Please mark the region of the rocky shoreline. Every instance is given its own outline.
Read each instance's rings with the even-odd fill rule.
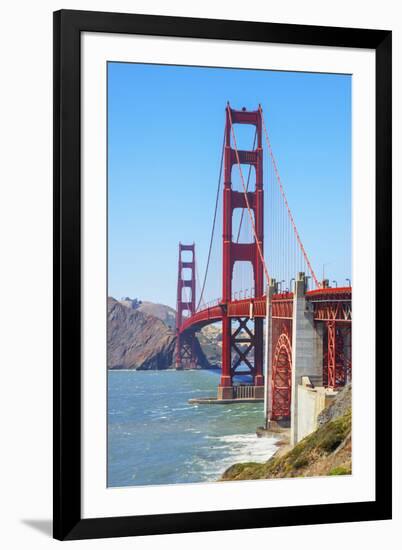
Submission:
[[[328,476],[335,475],[350,475],[352,471],[352,450],[351,433],[352,425],[351,402],[351,385],[347,385],[338,395],[334,402],[319,414],[317,430],[305,438],[292,448],[289,444],[288,435],[284,429],[279,432],[267,432],[267,435],[279,435],[280,438],[276,444],[279,448],[273,456],[265,463],[240,463],[232,465],[221,476],[220,481],[249,480],[294,477]]]

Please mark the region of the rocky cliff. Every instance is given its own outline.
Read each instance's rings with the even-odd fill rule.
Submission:
[[[332,420],[344,415],[352,406],[352,385],[348,384],[340,391],[333,402],[326,408],[321,411],[317,418],[317,423],[318,427],[322,426]]]
[[[163,304],[155,303],[146,301],[142,301],[138,307],[139,311],[153,316],[159,319],[164,322],[167,326],[173,330],[175,330],[176,324],[176,311],[172,308]]]
[[[140,370],[163,369],[169,368],[172,364],[175,345],[175,332],[159,319],[140,310],[129,307],[112,298],[108,298],[108,368],[115,369],[136,369]]]
[[[176,334],[174,324],[175,313],[173,309],[167,306],[125,298],[119,301],[109,297],[108,302],[108,368],[115,369],[160,370],[172,367],[175,363],[175,350]],[[197,338],[194,346],[197,359],[197,365],[202,368],[211,368],[211,364],[200,345]]]

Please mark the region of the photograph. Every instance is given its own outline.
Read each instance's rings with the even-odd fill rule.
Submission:
[[[101,545],[105,549],[167,550],[246,549],[251,545],[289,550],[340,550],[340,545],[375,550],[402,537],[401,461],[402,365],[402,263],[401,168],[402,22],[395,4],[339,0],[332,8],[317,0],[270,2],[151,0],[146,2],[73,0],[67,7],[53,0],[36,3],[24,1],[4,4],[2,34],[4,84],[2,88],[2,229],[3,370],[1,462],[2,524],[0,546],[8,550],[46,550],[59,542],[79,541],[79,550]]]
[[[107,365],[99,365],[107,377],[107,488],[269,479],[352,475],[352,74],[122,62],[107,61],[107,293],[104,312],[107,317]]]

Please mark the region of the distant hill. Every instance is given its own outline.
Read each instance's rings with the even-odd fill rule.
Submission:
[[[156,304],[126,297],[119,300],[109,297],[108,302],[108,368],[115,369],[158,370],[174,367],[175,362],[175,345],[176,341],[175,318],[175,310],[162,304]],[[196,337],[195,351],[197,359],[197,365],[202,368],[209,368],[216,365],[215,358],[216,354],[201,333],[200,338],[204,343],[202,346]]]
[[[210,364],[216,366],[221,366],[222,344],[222,330],[220,324],[212,324],[204,327],[201,330],[197,335],[202,349],[206,356]]]
[[[172,308],[168,306],[162,304],[149,302],[147,301],[142,301],[138,307],[138,310],[143,312],[154,316],[161,320],[168,326],[175,331],[176,323],[176,311]]]
[[[176,311],[172,308],[163,304],[155,303],[147,301],[143,301],[136,298],[132,299],[128,297],[117,300],[123,305],[129,308],[136,309],[150,315],[156,317],[162,321],[172,329],[175,330],[176,322]]]
[[[175,345],[175,332],[159,319],[142,311],[138,308],[134,309],[112,298],[108,298],[108,368],[115,369],[157,370],[169,368],[173,363],[173,357]]]

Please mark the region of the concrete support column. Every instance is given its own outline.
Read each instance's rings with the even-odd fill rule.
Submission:
[[[277,284],[275,279],[270,279],[270,281],[266,291],[266,314],[265,339],[265,359],[264,363],[265,369],[265,389],[264,410],[265,426],[269,430],[272,413],[272,297],[277,291]]]
[[[290,444],[295,445],[298,440],[298,414],[304,414],[299,410],[298,403],[298,386],[301,384],[303,376],[308,376],[315,385],[322,386],[322,331],[317,332],[314,321],[313,312],[308,310],[308,305],[305,298],[306,286],[306,278],[304,273],[299,273],[295,282],[293,308],[292,333],[292,377],[291,400],[291,425]]]

